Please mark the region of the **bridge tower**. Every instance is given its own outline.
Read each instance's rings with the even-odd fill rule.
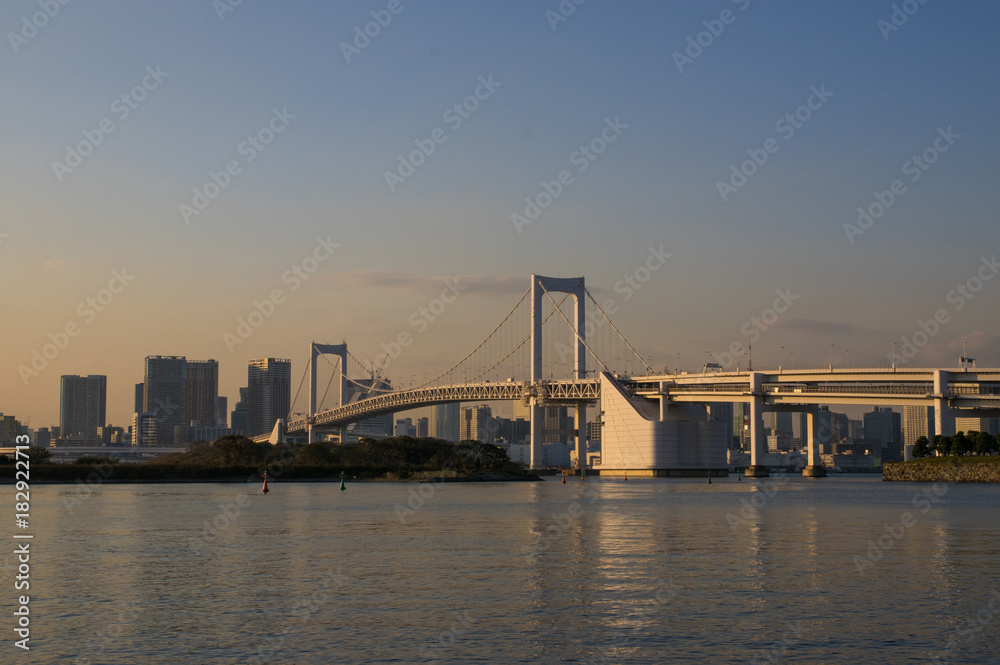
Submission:
[[[584,278],[555,278],[532,274],[531,293],[532,306],[531,317],[531,382],[537,389],[543,378],[542,337],[542,302],[546,292],[571,294],[574,298],[574,330],[575,334],[574,357],[574,378],[581,379],[586,377],[585,318],[585,293]],[[543,445],[545,412],[543,391],[539,391],[540,395],[531,398],[530,446],[530,469],[540,469],[544,467]],[[576,448],[578,469],[586,464],[587,444],[586,404],[582,401],[576,405]]]
[[[317,378],[316,361],[320,355],[336,355],[341,359],[340,372],[340,393],[338,406],[342,406],[347,385],[346,371],[347,363],[347,347],[346,342],[334,345],[311,342],[310,347],[310,364],[309,368],[310,376],[309,409],[307,424],[308,443],[315,442],[314,436],[313,423],[316,414],[317,386]]]

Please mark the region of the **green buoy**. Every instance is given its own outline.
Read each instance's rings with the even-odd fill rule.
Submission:
[[[708,479],[708,483],[706,484],[712,484],[711,473],[709,470]]]
[[[345,481],[345,475],[343,471],[341,473],[341,481],[340,490],[342,491],[346,490]]]

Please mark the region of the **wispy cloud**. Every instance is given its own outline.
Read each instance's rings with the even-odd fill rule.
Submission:
[[[382,289],[394,291],[398,293],[411,293],[440,287],[445,280],[452,280],[466,288],[466,292],[484,294],[507,295],[518,295],[528,288],[529,281],[522,276],[458,275],[418,276],[395,272],[339,272],[331,276],[332,281],[346,288],[365,289]]]

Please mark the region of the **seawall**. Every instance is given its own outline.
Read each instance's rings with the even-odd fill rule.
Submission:
[[[928,482],[963,482],[986,483],[1000,483],[1000,464],[990,463],[925,463],[919,464],[886,462],[883,467],[883,481]]]

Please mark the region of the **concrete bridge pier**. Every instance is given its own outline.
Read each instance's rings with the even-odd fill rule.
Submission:
[[[951,436],[956,434],[955,412],[948,404],[947,396],[949,391],[948,383],[952,373],[944,370],[933,370],[934,381],[933,388],[934,392],[935,428],[934,435]],[[933,439],[933,435],[928,438]]]
[[[763,430],[763,402],[762,393],[763,375],[758,372],[751,372],[749,376],[751,397],[750,406],[751,452],[751,464],[744,474],[749,478],[761,478],[770,476],[769,471],[763,463],[767,443]]]
[[[806,441],[808,458],[808,464],[803,471],[803,477],[821,478],[827,476],[825,468],[821,463],[819,452],[818,440],[815,434],[815,419],[816,407],[811,407],[806,413],[806,426],[807,432],[802,433],[805,437]]]

